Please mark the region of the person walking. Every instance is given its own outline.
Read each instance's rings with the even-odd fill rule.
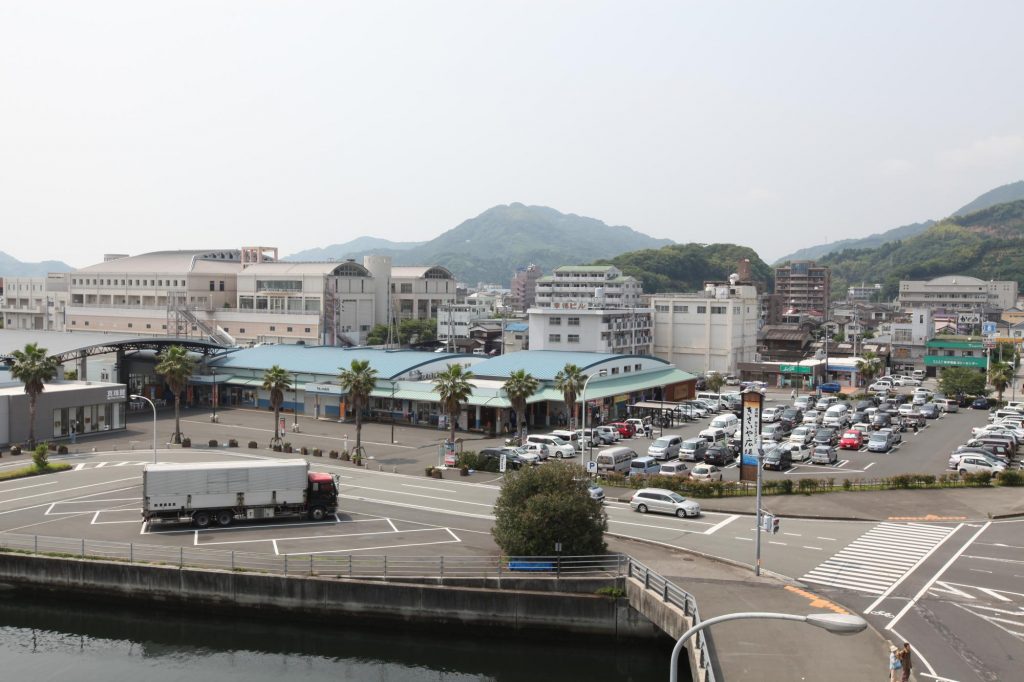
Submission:
[[[795,400],[796,396],[796,390],[794,387],[791,392],[791,401]]]
[[[905,641],[901,653],[902,675],[902,682],[909,682],[912,669],[912,654],[910,644]]]
[[[901,651],[894,645],[890,645],[889,666],[890,676],[889,678],[890,682],[902,682],[902,672]]]

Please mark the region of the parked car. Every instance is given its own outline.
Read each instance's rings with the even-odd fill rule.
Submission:
[[[816,464],[834,464],[838,462],[838,457],[836,449],[827,445],[817,445],[814,450],[811,457],[811,463]]]
[[[899,430],[895,428],[880,429],[878,433],[883,433],[888,432],[890,435],[891,441],[894,446],[902,442],[902,436]]]
[[[790,468],[793,460],[792,456],[792,452],[788,449],[779,446],[766,452],[763,461],[763,468],[768,469],[781,471]]]
[[[804,443],[800,443],[792,441],[788,441],[779,445],[778,449],[789,452],[793,462],[804,462],[809,460],[813,451],[812,445]]]
[[[518,470],[524,466],[535,465],[539,463],[539,458],[536,454],[520,448],[506,447],[498,448],[485,448],[480,450],[478,454],[482,459],[489,460],[499,461],[503,453],[506,457],[506,469]]]
[[[703,461],[705,453],[709,444],[704,438],[691,438],[683,441],[680,447],[679,454],[680,459],[688,461]]]
[[[791,429],[803,421],[803,411],[798,408],[788,408],[783,411],[780,419],[780,423],[784,424]]]
[[[835,429],[828,428],[821,428],[823,429],[818,429],[814,437],[813,442],[817,445],[825,445],[832,446],[836,444],[838,440],[838,435]]]
[[[642,488],[635,493],[630,501],[630,507],[640,513],[655,512],[660,513],[673,514],[681,518],[690,517],[698,517],[701,513],[699,504],[695,501],[686,498],[671,490],[654,488]]]
[[[973,409],[981,409],[988,410],[990,406],[990,400],[986,397],[976,397],[969,406]]]
[[[867,390],[871,392],[884,393],[888,393],[892,389],[892,385],[886,382],[876,381],[868,386]]]
[[[761,434],[762,440],[780,442],[787,439],[791,432],[790,428],[785,421],[766,425],[762,429]]]
[[[726,376],[725,383],[731,386],[735,385],[739,385],[739,379],[735,376],[730,374]]]
[[[867,446],[868,452],[886,452],[890,451],[893,445],[892,432],[886,428],[873,433],[868,440]]]
[[[660,471],[660,465],[655,458],[648,456],[636,457],[631,461],[627,475],[631,477],[638,476],[645,476],[658,474]]]
[[[679,455],[680,447],[683,441],[683,436],[674,434],[667,434],[658,438],[652,442],[648,449],[647,454],[659,460],[667,460],[677,458]]]
[[[678,459],[675,459],[670,461],[662,463],[659,475],[665,476],[686,477],[690,476],[690,469],[685,463]]]
[[[919,407],[924,405],[928,402],[929,398],[926,394],[918,393],[913,395],[912,402],[912,406]]]
[[[844,432],[839,442],[839,449],[846,449],[859,450],[863,445],[863,434],[858,430],[853,430],[852,429]]]
[[[935,402],[936,402],[943,411],[949,413],[958,413],[960,404],[958,400],[946,398]]]
[[[816,400],[813,395],[806,395],[802,396],[798,396],[793,403],[793,408],[803,411],[813,408]]]
[[[691,478],[695,480],[704,481],[723,481],[723,474],[721,469],[717,466],[705,463],[694,466],[691,472]]]
[[[888,413],[882,412],[877,412],[872,418],[871,425],[874,430],[890,427],[892,423],[892,418]]]
[[[636,434],[634,426],[626,422],[613,422],[608,424],[610,426],[618,430],[621,438],[631,438]]]
[[[819,389],[822,393],[837,393],[841,391],[841,386],[839,383],[831,382],[820,384]]]
[[[527,446],[531,443],[541,443],[547,446],[549,455],[556,458],[573,458],[577,453],[575,445],[553,434],[531,434],[527,436]]]
[[[911,377],[904,376],[897,378],[894,382],[894,386],[921,386],[921,380]]]
[[[915,407],[911,404],[905,403],[898,407],[898,413],[901,415],[906,415],[911,413],[915,411]]]
[[[605,492],[602,487],[592,481],[587,480],[585,484],[592,499],[603,504],[605,499]]]
[[[551,449],[547,444],[535,442],[528,442],[519,448],[519,449],[536,455],[540,461],[547,461],[551,455]]]
[[[704,463],[720,466],[725,466],[732,463],[735,459],[735,454],[733,450],[726,445],[713,445],[706,450],[704,458]]]
[[[594,431],[602,443],[612,445],[621,439],[621,436],[617,428],[614,428],[608,425],[603,425],[594,427],[593,431]]]
[[[769,407],[762,410],[761,415],[761,421],[765,423],[772,423],[780,420],[785,409],[782,407]]]
[[[820,425],[823,418],[823,412],[811,409],[804,413],[801,423],[811,425]]]
[[[806,443],[813,441],[817,428],[811,425],[802,425],[793,430],[790,434],[788,440],[797,442]]]
[[[977,449],[967,449],[962,451],[952,453],[948,461],[948,468],[956,470],[961,460],[966,457],[975,457],[984,458],[992,464],[1005,467],[1009,463],[991,454],[986,451]]]
[[[974,454],[980,454],[993,460],[1001,462],[1007,465],[1011,462],[1008,454],[1005,450],[1000,453],[997,449],[990,446],[976,445],[972,445],[968,444],[959,446],[955,449],[953,455]]]
[[[1005,464],[999,463],[995,463],[988,459],[978,455],[967,454],[959,458],[954,468],[961,474],[987,472],[996,476],[1006,470]]]
[[[926,419],[937,419],[940,415],[940,408],[934,403],[927,403],[920,406],[919,411]]]

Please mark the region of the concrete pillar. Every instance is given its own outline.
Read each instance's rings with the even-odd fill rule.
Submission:
[[[84,381],[88,379],[87,374],[87,356],[84,350],[79,354],[78,363],[78,380]]]

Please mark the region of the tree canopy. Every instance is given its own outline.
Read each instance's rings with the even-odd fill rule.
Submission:
[[[12,376],[24,384],[24,391],[29,397],[29,446],[35,446],[35,426],[36,408],[38,396],[44,391],[46,382],[52,380],[57,370],[57,364],[55,360],[47,356],[47,349],[39,347],[36,343],[29,343],[21,350],[15,350],[12,354],[14,361],[10,371]]]
[[[946,367],[941,370],[938,379],[939,390],[948,396],[973,395],[986,395],[986,378],[984,374],[973,368],[961,367]]]

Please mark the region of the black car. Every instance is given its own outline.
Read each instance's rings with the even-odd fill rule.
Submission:
[[[876,406],[876,400],[860,400],[855,406],[855,411],[860,412]]]
[[[990,402],[988,398],[984,397],[978,397],[973,400],[970,406],[973,409],[983,409],[988,410],[990,406]]]
[[[772,449],[765,454],[763,461],[763,469],[772,469],[780,471],[791,468],[792,464],[792,455],[790,451],[780,446]]]
[[[853,414],[851,418],[851,423],[863,422],[867,419],[867,415],[864,409],[857,409]]]
[[[839,437],[836,430],[829,428],[822,428],[817,430],[813,441],[815,445],[826,445],[833,446],[837,444]]]
[[[779,421],[791,429],[796,426],[801,424],[804,416],[803,411],[797,408],[791,408],[793,407],[785,409]]]
[[[876,430],[878,429],[890,427],[892,423],[892,417],[886,412],[879,411],[874,415],[871,421],[871,427]]]
[[[735,455],[733,451],[730,447],[723,445],[715,445],[710,447],[705,451],[704,458],[704,463],[720,466],[725,466],[732,463],[735,459]]]
[[[501,455],[506,454],[506,466],[514,470],[520,469],[526,462],[515,452],[513,448],[485,448],[480,450],[478,454],[481,460],[492,460],[500,462]]]

